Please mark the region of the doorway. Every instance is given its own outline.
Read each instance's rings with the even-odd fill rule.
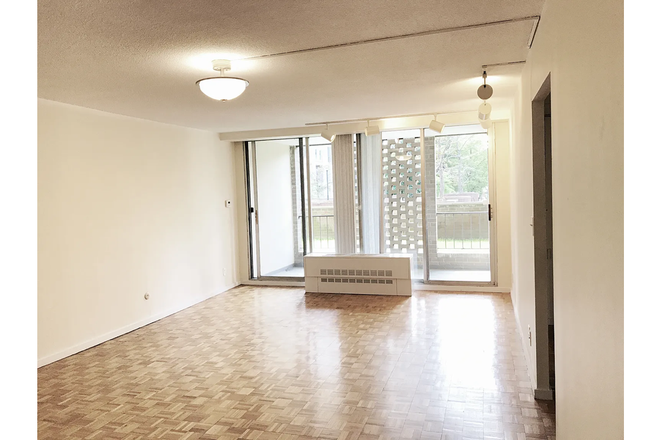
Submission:
[[[308,252],[309,244],[306,218],[308,218],[304,167],[306,156],[302,138],[246,142],[246,153],[246,174],[248,178],[248,204],[250,239],[250,263],[252,279],[265,279],[299,278],[303,276],[302,263],[303,258]]]
[[[553,253],[552,174],[552,140],[551,83],[549,75],[540,88],[532,103],[533,180],[533,214],[535,293],[536,359],[537,386],[534,392],[536,398],[542,400],[554,400],[555,377],[554,318]]]
[[[425,130],[425,146],[429,151],[426,168],[431,189],[427,195],[426,203],[431,205],[427,215],[427,224],[429,240],[429,280],[480,283],[489,283],[493,280],[491,268],[491,214],[489,192],[489,135],[485,132],[471,132],[438,134],[434,135],[431,130]]]

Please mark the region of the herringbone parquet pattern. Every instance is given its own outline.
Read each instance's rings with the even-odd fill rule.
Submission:
[[[401,439],[554,439],[554,409],[534,400],[508,294],[450,294],[416,292],[410,297],[305,294],[302,289],[249,287],[241,286],[148,326],[38,370],[38,427],[40,439]]]

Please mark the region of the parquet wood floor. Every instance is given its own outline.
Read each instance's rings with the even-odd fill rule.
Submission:
[[[509,296],[501,294],[455,294],[417,291],[410,297],[307,294],[301,289],[241,286],[152,324],[38,370],[38,430],[40,439],[253,439],[263,440],[324,439],[359,440],[394,439],[505,439],[509,440],[554,439],[554,409],[546,403],[534,401]]]

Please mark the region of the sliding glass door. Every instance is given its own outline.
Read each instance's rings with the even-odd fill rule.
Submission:
[[[311,250],[316,253],[335,253],[335,226],[334,217],[335,213],[333,187],[332,148],[332,144],[320,137],[308,137],[309,147],[309,190],[311,221],[310,225],[312,233]]]
[[[245,146],[249,221],[251,279],[300,278],[304,276],[304,256],[310,252],[331,253],[335,252],[335,231],[332,156],[332,144],[319,137],[246,142]]]
[[[413,279],[434,282],[490,283],[492,279],[491,270],[491,223],[489,199],[489,168],[488,135],[485,130],[467,127],[448,127],[445,134],[420,129],[383,132],[381,156],[382,166],[382,221],[381,252],[411,254]]]
[[[489,173],[488,135],[484,132],[474,133],[438,134],[430,130],[425,130],[425,141],[429,154],[427,154],[428,185],[427,204],[430,204],[427,217],[429,281],[491,282],[490,252]]]
[[[301,195],[301,176],[300,157],[301,147],[298,139],[288,139],[284,140],[262,141],[254,142],[253,174],[255,185],[255,221],[258,232],[258,255],[260,276],[271,277],[293,277],[302,276],[302,258],[304,251],[304,240],[302,216],[304,208]]]
[[[413,279],[426,282],[489,283],[493,282],[491,256],[492,228],[489,167],[490,159],[488,134],[478,126],[445,127],[442,135],[427,129],[388,131],[372,136],[354,135],[352,170],[333,170],[333,145],[320,137],[315,137],[249,142],[247,151],[248,195],[251,210],[251,278],[304,277],[303,256],[309,253],[336,253],[338,240],[336,226],[341,219],[355,218],[354,232],[342,225],[347,234],[355,233],[355,252],[411,255]],[[344,197],[338,206],[344,211],[336,212],[334,176],[342,180],[338,196]],[[350,182],[354,190],[354,199],[346,203],[346,186]],[[352,166],[344,154],[341,164],[345,168]]]

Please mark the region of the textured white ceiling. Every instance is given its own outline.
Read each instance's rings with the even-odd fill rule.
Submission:
[[[323,1],[297,0],[260,1],[210,0],[40,0],[38,4],[38,97],[140,118],[221,132],[298,127],[312,122],[423,113],[471,111],[480,104],[475,92],[480,82],[481,65],[524,60],[533,21],[527,21],[273,57],[255,58],[264,55],[536,15],[540,14],[543,0],[424,0],[405,2],[398,0],[345,0]],[[204,96],[194,83],[201,78],[214,75],[211,60],[226,57],[235,60],[230,75],[243,77],[251,83],[244,94],[231,102],[216,102]],[[495,91],[491,102],[495,108],[509,106],[522,65],[489,68],[489,80]]]

